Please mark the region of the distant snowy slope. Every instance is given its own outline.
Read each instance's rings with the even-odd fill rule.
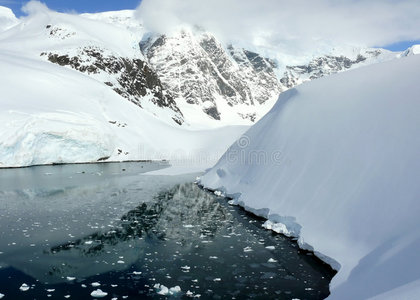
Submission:
[[[27,17],[21,19],[20,24],[0,34],[0,51],[13,52],[25,57],[47,61],[67,68],[71,68],[85,74],[106,85],[111,90],[170,124],[176,126],[182,124],[184,120],[182,113],[176,105],[169,91],[163,89],[159,78],[145,62],[139,48],[139,38],[142,34],[141,28],[137,28],[137,36],[131,31],[124,27],[98,20],[93,20],[82,16],[55,12],[41,5]]]
[[[405,51],[401,54],[402,57],[414,55],[416,55],[420,54],[420,44],[416,44],[418,45],[414,45],[410,47]]]
[[[420,131],[420,56],[413,56],[394,61],[370,66],[320,79],[300,86],[282,94],[273,109],[241,138],[200,181],[209,188],[225,190],[229,194],[240,195],[238,201],[249,209],[270,219],[266,226],[287,234],[300,236],[299,242],[304,247],[313,247],[318,254],[340,270],[331,283],[332,299],[364,299],[381,295],[402,300],[398,295],[419,295],[418,285],[410,283],[420,280],[420,230]]]
[[[8,29],[11,27],[12,27],[18,23],[19,22],[18,20],[12,11],[12,10],[6,7],[0,6],[0,31]]]
[[[203,169],[215,162],[205,158],[216,159],[245,128],[234,127],[205,131],[191,131],[165,124],[147,111],[139,109],[133,104],[124,100],[105,85],[81,73],[46,62],[9,53],[0,52],[0,69],[8,72],[0,72],[0,119],[2,123],[0,130],[0,167],[23,166],[54,163],[93,162],[103,159],[114,160],[143,159],[183,159],[185,164],[190,166],[199,165]]]

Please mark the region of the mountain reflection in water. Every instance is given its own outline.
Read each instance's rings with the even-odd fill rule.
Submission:
[[[170,176],[152,176],[142,175],[138,165],[129,165],[100,169],[96,166],[82,166],[62,169],[45,177],[45,169],[41,169],[39,176],[33,174],[34,170],[28,169],[36,183],[3,186],[0,192],[0,293],[12,298],[29,299],[47,297],[61,299],[66,295],[76,298],[90,298],[90,294],[99,287],[109,298],[126,296],[130,299],[160,298],[158,286],[174,287],[179,286],[181,291],[171,296],[183,298],[198,296],[205,299],[240,298],[322,299],[328,295],[328,285],[334,273],[310,254],[300,251],[295,243],[289,239],[262,229],[262,220],[253,217],[237,208],[227,205],[225,200],[201,189],[192,183],[196,175]],[[31,288],[24,293],[18,289],[25,282]],[[92,173],[90,167],[96,168]]]

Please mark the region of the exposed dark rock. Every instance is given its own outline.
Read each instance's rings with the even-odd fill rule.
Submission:
[[[160,80],[154,71],[142,60],[121,57],[117,57],[113,55],[105,55],[101,49],[93,47],[86,47],[81,49],[79,55],[71,57],[67,55],[60,55],[55,53],[43,54],[41,55],[48,55],[48,61],[62,66],[66,66],[84,73],[91,74],[108,73],[119,83],[116,85],[109,81],[103,82],[108,86],[112,87],[115,92],[139,106],[142,107],[141,102],[145,96],[150,96],[152,103],[161,108],[166,107],[170,108],[175,114],[172,119],[178,124],[182,124],[184,121],[183,116],[172,97],[171,93],[164,90]]]
[[[275,63],[262,57],[256,53],[240,49],[234,49],[231,45],[227,52],[212,35],[205,33],[195,35],[182,30],[177,37],[158,36],[148,38],[139,44],[142,52],[161,80],[164,88],[169,90],[178,98],[184,99],[189,104],[207,107],[211,103],[214,108],[202,110],[211,118],[218,120],[221,116],[215,99],[223,99],[235,111],[239,105],[248,105],[262,104],[278,95],[280,91],[280,84],[273,70]],[[250,120],[255,120],[255,118],[248,118],[245,113],[237,115]]]
[[[102,157],[97,160],[98,161],[104,161],[109,159],[111,157],[109,156],[105,156],[107,157]]]
[[[206,108],[204,109],[205,113],[212,117],[212,118],[216,120],[220,120],[220,113],[218,112],[217,107],[213,106],[215,107]]]
[[[352,60],[344,56],[324,56],[313,59],[308,65],[287,66],[284,74],[280,81],[285,88],[290,88],[295,86],[303,81],[309,80],[313,80],[321,77],[339,72],[345,70],[350,69],[354,65],[362,62],[366,60],[366,57],[359,55],[355,58],[357,59]]]

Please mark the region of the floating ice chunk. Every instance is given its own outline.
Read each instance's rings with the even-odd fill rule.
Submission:
[[[87,245],[90,245],[94,242],[92,241],[85,241],[86,246]]]
[[[0,299],[2,299],[5,295],[1,293],[0,294]]]
[[[174,286],[176,287],[171,287],[169,290],[169,294],[172,295],[176,294],[180,292],[181,292],[181,290],[180,286]]]
[[[115,284],[111,284],[111,287],[116,288],[114,287],[118,287],[119,286]]]
[[[296,236],[296,232],[294,232],[298,230],[289,230],[287,226],[283,223],[277,222],[279,223],[275,223],[271,221],[267,220],[262,226],[264,228],[268,230],[273,230],[273,231],[278,233],[283,234],[289,237],[294,237]]]
[[[69,297],[70,299],[71,295],[65,295],[64,298],[68,299]]]
[[[193,297],[194,294],[189,290],[186,292],[186,296],[191,297]]]
[[[209,259],[218,259],[218,257],[216,256],[210,256]]]
[[[266,246],[265,248],[269,250],[275,250],[275,246]]]
[[[69,281],[72,281],[76,279],[76,277],[67,277],[65,278]]]
[[[24,292],[28,291],[30,288],[26,283],[23,283],[19,289]]]
[[[246,252],[251,252],[254,250],[250,247],[248,246],[244,248],[243,251]]]
[[[221,280],[221,278],[214,278],[213,281],[218,282],[222,281]]]
[[[136,275],[140,275],[143,273],[140,271],[133,271],[132,274]]]
[[[219,197],[224,197],[224,196],[223,192],[219,191],[215,190],[217,191],[214,191],[214,194]]]
[[[267,261],[270,263],[277,263],[278,261],[272,258],[271,258]]]
[[[100,289],[96,289],[98,290],[93,291],[91,294],[92,297],[101,298],[105,297],[109,294],[105,292],[104,292]]]
[[[84,288],[88,287],[84,284],[81,284],[82,289],[83,288]]]
[[[94,282],[92,283],[91,284],[92,287],[97,287],[101,286],[101,284],[97,282]]]
[[[46,291],[50,293],[55,291],[55,289],[47,289]]]
[[[158,284],[156,284],[155,283],[154,288],[157,289],[157,294],[163,295],[167,295],[169,294],[169,290],[166,286]]]
[[[126,263],[122,260],[117,261],[118,264],[122,264]]]
[[[183,266],[180,268],[185,271],[191,270],[189,269],[191,268],[187,265]]]
[[[314,289],[312,288],[308,287],[310,288],[305,288],[306,291],[310,291]]]
[[[183,225],[184,228],[192,228],[196,226],[189,224],[188,224],[187,225]]]

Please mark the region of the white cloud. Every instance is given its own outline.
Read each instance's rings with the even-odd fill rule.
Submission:
[[[30,15],[47,12],[50,11],[46,4],[43,3],[39,1],[32,0],[23,5],[21,10],[25,13],[25,14]]]
[[[420,4],[418,0],[248,0],[142,0],[137,12],[146,27],[157,32],[166,33],[170,32],[178,25],[183,23],[201,26],[214,33],[226,41],[246,40],[255,45],[260,44],[274,44],[278,47],[294,49],[302,49],[323,44],[348,44],[364,46],[379,46],[400,41],[420,39]]]

